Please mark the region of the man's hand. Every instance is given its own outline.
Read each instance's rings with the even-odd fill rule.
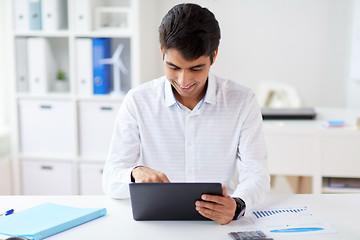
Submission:
[[[156,171],[150,168],[142,166],[136,168],[132,171],[132,175],[135,180],[135,183],[151,183],[166,182],[170,182],[166,175],[164,173]]]
[[[204,194],[202,196],[202,201],[196,201],[196,210],[203,216],[210,219],[215,221],[222,225],[226,224],[232,221],[234,217],[236,208],[236,203],[234,199],[227,194],[226,186],[222,186],[223,196],[220,196]]]

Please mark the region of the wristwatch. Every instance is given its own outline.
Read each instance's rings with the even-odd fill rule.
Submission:
[[[235,214],[233,220],[237,220],[238,219],[245,214],[246,206],[245,202],[242,199],[238,198],[232,198],[234,199],[236,203],[236,207]]]

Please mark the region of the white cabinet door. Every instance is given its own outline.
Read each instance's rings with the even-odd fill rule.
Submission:
[[[339,135],[329,136],[324,137],[323,142],[323,151],[322,170],[322,174],[325,176],[352,177],[360,177],[360,134],[350,136],[343,136]]]
[[[20,142],[21,153],[27,156],[37,156],[62,157],[73,157],[75,153],[75,139],[74,135],[75,129],[74,111],[73,104],[69,101],[58,101],[52,100],[50,101],[28,100],[19,100]]]
[[[113,129],[114,123],[118,110],[120,106],[120,103],[111,103],[85,102],[79,102],[79,126],[80,156],[88,158],[106,158],[109,148],[111,140]]]
[[[267,134],[265,137],[268,154],[268,163],[271,174],[288,175],[295,175],[310,176],[317,173],[319,171],[321,155],[321,151],[320,138],[315,137],[308,135],[303,135],[299,134],[295,135],[279,134],[280,135],[271,134],[273,135]]]
[[[25,195],[69,195],[73,194],[73,184],[72,163],[68,162],[39,161],[21,160],[22,178],[22,193]]]
[[[80,194],[83,195],[102,195],[104,194],[102,188],[102,175],[104,164],[105,163],[80,163],[79,170],[80,190]]]

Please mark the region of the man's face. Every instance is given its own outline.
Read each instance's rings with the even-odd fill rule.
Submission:
[[[180,101],[190,101],[196,103],[204,96],[206,83],[211,65],[210,57],[206,56],[202,56],[195,60],[188,60],[184,59],[180,52],[175,49],[168,49],[165,54],[164,58],[164,62],[165,72],[167,78],[170,82],[175,90],[176,90],[175,94],[176,98]],[[214,62],[217,52],[214,55],[213,62]],[[162,52],[164,53],[163,49],[161,48]]]

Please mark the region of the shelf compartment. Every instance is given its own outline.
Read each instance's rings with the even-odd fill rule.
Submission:
[[[76,69],[75,74],[75,80],[76,92],[78,96],[87,97],[101,95],[107,95],[115,97],[122,97],[131,89],[132,85],[131,58],[131,42],[130,38],[112,38],[104,44],[99,44],[94,47],[94,41],[100,39],[92,38],[75,38],[75,65]],[[108,87],[105,91],[98,91],[96,87],[98,82],[99,82]],[[101,54],[105,54],[105,51],[110,56],[104,58]],[[100,70],[104,65],[111,67],[109,68]],[[103,75],[98,73],[103,71]]]
[[[22,93],[43,94],[60,92],[65,93],[70,91],[69,86],[70,79],[69,76],[69,44],[67,38],[54,38],[32,37],[15,37],[16,63],[17,91]],[[58,70],[63,72],[64,80],[58,80]]]
[[[360,193],[360,178],[350,178],[330,177],[324,177],[323,180],[323,193]]]
[[[117,31],[130,32],[131,26],[131,22],[130,18],[131,12],[129,8],[115,7],[99,7],[95,9],[95,29],[99,31]]]
[[[132,1],[128,0],[109,0],[105,1],[95,0],[76,0],[74,7],[74,26],[76,31],[80,32],[84,31],[101,30],[114,30],[119,31],[130,32],[131,27],[131,20],[133,8]]]

